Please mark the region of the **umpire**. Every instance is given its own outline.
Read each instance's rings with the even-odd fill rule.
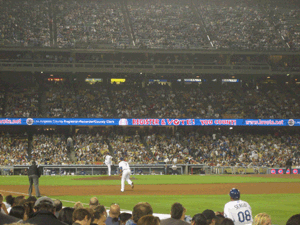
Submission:
[[[286,162],[286,168],[285,173],[286,175],[288,168],[289,170],[291,175],[292,173],[292,166],[293,162],[291,157],[288,157],[288,160]]]
[[[28,170],[29,184],[30,182],[29,191],[29,196],[31,196],[32,192],[32,188],[33,184],[34,184],[36,195],[36,197],[41,197],[39,190],[39,178],[41,174],[38,166],[37,166],[35,161],[32,161],[32,165],[31,165]]]

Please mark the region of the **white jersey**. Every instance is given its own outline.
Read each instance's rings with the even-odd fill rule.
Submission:
[[[235,225],[252,225],[253,220],[252,215],[252,211],[250,205],[246,202],[241,200],[237,200],[235,201],[231,201],[225,204],[224,210],[224,214],[225,218],[229,218],[232,219]]]
[[[108,155],[106,155],[105,160],[105,164],[111,164],[112,162],[112,156]]]
[[[119,163],[119,167],[122,171],[126,170],[130,170],[130,168],[128,162],[122,161]]]

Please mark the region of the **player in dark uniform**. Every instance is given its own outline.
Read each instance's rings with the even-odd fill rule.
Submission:
[[[28,170],[29,184],[30,182],[29,191],[29,196],[31,196],[32,192],[32,188],[33,184],[34,184],[36,195],[36,197],[41,197],[39,190],[39,178],[41,174],[38,166],[37,166],[35,161],[32,161],[32,165],[31,165]]]
[[[292,159],[290,156],[286,162],[286,166],[285,175],[288,169],[289,169],[291,175],[292,173],[292,163],[293,165]]]

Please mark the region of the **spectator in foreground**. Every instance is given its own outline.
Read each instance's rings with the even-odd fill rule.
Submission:
[[[27,202],[35,203],[37,200],[38,199],[34,196],[31,196],[27,198],[26,201]]]
[[[253,225],[270,225],[272,224],[270,215],[269,215],[266,213],[260,213],[255,216]]]
[[[25,204],[24,202],[25,211],[26,221],[28,218],[32,218],[31,217],[34,212],[34,206],[37,199],[33,196],[28,198],[27,197]]]
[[[97,197],[93,197],[90,199],[89,206],[91,209],[95,209],[96,207],[100,205]]]
[[[132,214],[128,213],[121,213],[119,216],[120,221],[120,225],[125,225],[128,220],[132,218]]]
[[[223,219],[223,221],[221,223],[221,225],[234,225],[234,223],[231,219],[227,218]]]
[[[143,216],[147,215],[151,215],[153,214],[153,210],[150,204],[146,202],[141,202],[137,204],[136,204],[133,209],[132,214],[132,219],[129,219],[126,223],[126,225],[136,225],[139,219]]]
[[[214,225],[216,222],[216,216],[214,212],[215,211],[209,210],[211,209],[207,209],[203,211],[202,214],[206,217],[207,221],[207,224],[210,225]]]
[[[8,214],[7,207],[6,209],[6,205],[7,204],[3,203],[3,196],[4,195],[0,194],[0,198],[1,212],[7,214]]]
[[[57,218],[59,214],[62,209],[62,202],[60,200],[56,199],[57,200],[54,200],[55,214],[55,215]]]
[[[3,203],[7,206],[6,207],[9,214],[10,208],[11,208],[14,201],[14,197],[11,195],[7,195],[5,198],[6,202]]]
[[[160,220],[159,218],[152,215],[147,215],[142,217],[138,220],[137,225],[160,225]]]
[[[182,205],[182,204],[176,202],[176,203],[173,204],[171,208],[171,218],[166,219],[162,220],[161,221],[161,225],[174,225],[172,224],[181,225],[188,225],[190,224],[184,221],[186,210]]]
[[[300,214],[295,214],[297,215],[294,215],[288,219],[287,223],[285,224],[288,225],[299,225],[300,223]]]
[[[83,204],[81,202],[77,202],[74,204],[74,208],[75,210],[80,208],[84,208]]]
[[[109,215],[106,220],[106,222],[105,220],[106,225],[119,225],[119,221],[118,219],[120,215],[120,206],[117,204],[113,204],[110,206]]]
[[[73,214],[73,218],[72,216],[74,222],[73,225],[90,225],[91,223],[92,216],[88,210],[83,208],[78,208],[80,209],[76,209]]]
[[[34,207],[35,213],[33,213],[32,217],[25,222],[28,223],[38,225],[64,225],[66,224],[60,221],[59,221],[55,215],[55,209],[54,205],[53,200],[48,197],[44,196],[44,197],[39,198],[35,203]]]
[[[0,212],[0,225],[8,224],[16,222],[20,220],[20,219],[14,217]],[[0,208],[2,208],[2,205],[0,205]]]
[[[13,206],[23,206],[26,201],[25,196],[18,196],[14,198],[14,202]]]
[[[195,214],[192,219],[191,224],[192,225],[208,225],[207,220],[207,219],[203,214],[199,213],[197,214]]]
[[[216,214],[216,221],[215,225],[220,225],[224,218],[225,218],[222,214],[218,214],[217,216]]]
[[[107,218],[107,213],[105,207],[102,205],[97,206],[94,210],[93,217],[92,222],[93,220],[93,224],[101,225],[105,225],[106,224],[105,222]]]
[[[9,215],[20,219],[20,220],[24,221],[26,220],[25,215],[25,208],[22,206],[13,206],[10,211]]]
[[[66,207],[61,210],[60,211],[58,217],[58,218],[60,221],[65,223],[69,225],[72,225],[73,221],[72,217],[73,213],[75,210],[75,209],[70,207]]]

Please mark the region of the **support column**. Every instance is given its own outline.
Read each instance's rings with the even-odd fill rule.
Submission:
[[[27,153],[28,155],[28,161],[31,161],[32,159],[32,154],[31,156],[32,149],[33,145],[32,147],[33,137],[33,133],[29,130],[27,135],[28,145]]]

